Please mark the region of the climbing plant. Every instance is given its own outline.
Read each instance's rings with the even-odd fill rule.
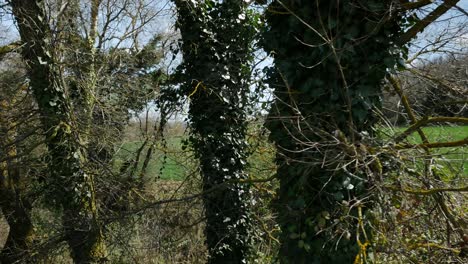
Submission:
[[[63,209],[63,217],[64,237],[70,247],[73,260],[77,263],[90,263],[104,261],[107,255],[100,224],[97,218],[94,178],[86,169],[87,155],[84,145],[83,135],[79,133],[70,98],[60,77],[57,62],[52,45],[53,35],[47,20],[43,1],[36,1],[30,2],[19,0],[11,2],[13,14],[18,25],[21,41],[25,43],[21,51],[22,56],[28,65],[28,71],[29,83],[40,114],[41,125],[45,133],[45,141],[48,151],[48,168],[51,175],[48,181],[53,192],[48,199]],[[93,11],[97,8],[94,4]]]
[[[284,263],[360,263],[366,260],[368,249],[372,239],[370,231],[365,224],[369,219],[368,210],[372,205],[371,186],[381,173],[383,167],[372,155],[372,148],[366,146],[371,142],[377,111],[380,107],[381,86],[388,69],[393,69],[398,62],[400,52],[395,40],[401,32],[399,15],[393,13],[391,6],[393,1],[356,1],[352,0],[332,1],[274,1],[268,7],[266,14],[267,25],[263,35],[263,48],[274,57],[274,65],[268,69],[268,80],[270,87],[274,89],[275,100],[271,108],[266,125],[271,132],[270,137],[277,147],[277,176],[280,182],[276,204],[278,219],[281,228],[279,260]]]
[[[177,0],[176,4],[178,13],[177,26],[182,36],[180,45],[183,56],[183,63],[179,69],[182,85],[178,92],[179,96],[186,96],[190,99],[189,120],[191,133],[189,139],[199,160],[203,184],[203,196],[206,218],[206,239],[209,252],[209,263],[244,263],[248,252],[249,240],[249,187],[239,182],[247,177],[244,170],[246,163],[246,120],[245,107],[248,99],[252,40],[255,32],[253,25],[254,17],[244,1],[189,1]]]

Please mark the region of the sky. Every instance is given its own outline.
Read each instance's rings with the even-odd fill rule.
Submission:
[[[428,50],[433,49],[443,43],[448,42],[438,52],[434,52],[421,55],[419,60],[416,60],[416,64],[435,59],[436,58],[442,56],[448,52],[458,52],[466,54],[468,51],[468,16],[456,8],[453,8],[447,12],[433,23],[428,26],[423,32],[418,34],[416,39],[412,42],[412,46],[410,47],[410,51],[413,55],[419,52],[424,48]],[[467,12],[468,12],[468,0],[462,0],[456,5],[459,7]],[[426,12],[418,14],[420,18],[427,14],[427,11],[433,10],[434,6],[437,6],[441,2],[440,0],[425,9]]]
[[[413,61],[413,66],[424,63],[428,61],[443,55],[446,51],[454,52],[452,51],[468,53],[468,17],[457,9],[453,8],[452,9],[425,29],[423,33],[418,34],[418,38],[414,41],[410,49],[410,53],[414,54],[424,49],[431,50],[437,42],[437,39],[442,35],[449,37],[453,37],[439,52],[423,54],[416,60]],[[175,29],[173,24],[175,20],[173,6],[171,0],[145,0],[151,3],[157,16],[147,26],[143,32],[139,37],[141,46],[155,35],[163,33],[168,34],[173,34]],[[0,45],[4,45],[12,42],[18,39],[18,33],[14,24],[11,16],[0,10]],[[417,14],[422,18],[443,0],[437,0],[435,3],[425,9],[426,10]],[[129,22],[127,19],[123,24],[119,24],[121,28],[116,24],[114,31],[117,35],[122,32],[125,24]],[[461,0],[457,5],[468,12],[468,0]],[[272,64],[271,59],[259,64],[258,67],[264,67]],[[5,5],[5,0],[0,0],[0,6]],[[115,42],[109,40],[108,45],[112,46]],[[125,48],[126,43],[124,42],[119,44]]]
[[[147,25],[140,36],[142,44],[146,42],[153,36],[158,33],[164,33],[173,30],[174,19],[172,7],[172,2],[169,0],[145,0],[147,6],[152,8],[146,8],[145,11],[152,12],[156,14],[154,18]],[[19,36],[18,32],[9,11],[5,12],[5,10],[0,10],[0,45],[4,45],[12,42],[18,40]],[[127,19],[120,24],[113,27],[113,32],[117,34],[123,32],[130,20]],[[115,4],[110,7],[114,11],[119,8],[119,0],[114,0]],[[0,7],[6,4],[6,0],[0,0]],[[127,15],[133,15],[130,10]],[[135,0],[130,2],[136,2]],[[103,1],[104,3],[108,1]]]
[[[468,17],[457,9],[453,8],[434,23],[427,27],[423,33],[418,34],[418,38],[415,42],[411,50],[414,53],[418,51],[423,47],[430,44],[441,34],[457,34],[457,38],[452,40],[445,49],[463,49],[468,53]],[[158,13],[156,19],[152,21],[140,37],[142,43],[146,42],[156,33],[167,33],[174,30],[174,18],[171,1],[165,0],[147,0],[153,3]],[[15,26],[12,21],[11,16],[0,11],[0,45],[4,45],[9,43],[18,39],[18,33]],[[468,0],[461,0],[457,5],[468,12]],[[439,0],[424,10],[432,10],[434,6],[440,4],[441,0]],[[439,56],[436,54],[422,56],[424,59]],[[453,28],[463,28],[458,32],[453,32]],[[4,0],[0,0],[0,7],[7,2]],[[418,15],[423,18],[423,13]],[[120,31],[117,28],[116,32]]]

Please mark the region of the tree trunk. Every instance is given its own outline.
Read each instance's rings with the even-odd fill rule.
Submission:
[[[35,1],[16,0],[11,2],[21,38],[26,45],[22,48],[22,54],[29,67],[30,85],[39,108],[43,128],[46,133],[49,161],[49,168],[51,175],[49,182],[55,196],[50,198],[64,209],[63,222],[66,238],[71,250],[71,254],[75,263],[97,263],[106,260],[106,251],[100,225],[98,221],[93,176],[86,171],[87,157],[79,127],[74,117],[69,96],[66,91],[56,68],[52,47],[52,37],[43,8],[43,1],[39,0]]]
[[[267,28],[264,34],[263,45],[268,53],[273,54],[275,67],[270,70],[268,83],[274,90],[275,100],[270,111],[267,127],[271,131],[270,138],[277,147],[277,177],[281,180],[276,205],[281,230],[279,259],[281,263],[354,263],[363,263],[372,237],[365,223],[367,208],[372,207],[372,198],[369,190],[378,173],[368,165],[372,163],[362,148],[368,134],[372,136],[372,127],[376,120],[374,110],[380,108],[381,87],[387,68],[393,68],[398,57],[398,50],[394,44],[400,32],[398,17],[392,17],[390,6],[392,1],[373,0],[369,1],[348,0],[314,1],[273,1],[266,12]]]
[[[203,181],[203,199],[206,218],[205,234],[209,255],[208,263],[246,263],[249,246],[249,188],[237,181],[247,178],[245,170],[246,159],[246,124],[245,109],[248,86],[247,81],[250,76],[250,47],[253,34],[247,18],[239,20],[239,17],[246,17],[245,3],[241,1],[225,1],[221,4],[211,0],[209,5],[202,2],[195,4],[190,1],[175,1],[178,12],[177,23],[182,35],[182,48],[184,59],[182,67],[185,71],[182,78],[185,82],[182,90],[190,99],[190,108],[189,112],[191,132],[190,140],[200,161],[200,168]]]

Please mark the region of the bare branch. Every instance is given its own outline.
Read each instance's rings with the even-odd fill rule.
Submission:
[[[14,42],[4,46],[0,46],[0,59],[8,53],[12,52],[21,48],[21,43],[19,42]]]
[[[426,143],[414,145],[412,144],[400,144],[395,147],[397,149],[403,149],[422,148],[424,149],[435,148],[458,147],[460,147],[468,145],[468,138],[465,138],[465,139],[457,141],[446,142],[442,142]]]
[[[460,117],[425,117],[415,123],[403,132],[403,133],[396,137],[395,142],[400,142],[405,138],[422,127],[423,126],[429,123],[447,122],[456,123],[461,123],[468,124],[468,118]]]
[[[406,32],[403,34],[399,40],[399,45],[405,44],[415,37],[419,32],[421,32],[429,25],[444,14],[451,8],[455,6],[461,0],[445,0],[445,1],[424,18],[417,23]]]
[[[431,195],[436,193],[447,192],[468,192],[468,186],[466,186],[458,188],[437,188],[425,190],[415,190],[409,189],[399,188],[392,186],[386,186],[384,187],[393,191],[397,191],[402,192],[419,195]]]
[[[413,2],[409,2],[405,1],[405,3],[402,3],[402,7],[406,10],[411,10],[420,8],[428,5],[433,3],[435,1],[433,0],[419,0],[421,1]]]

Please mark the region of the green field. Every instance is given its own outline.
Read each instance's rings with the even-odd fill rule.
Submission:
[[[468,157],[467,146],[463,146],[459,147],[455,147],[431,149],[433,154],[433,158],[437,163],[440,170],[446,174],[453,176],[468,176]],[[430,143],[459,141],[468,138],[468,126],[433,126],[421,128],[423,131]],[[399,128],[392,129],[384,128],[379,131],[383,139],[391,141],[391,139],[398,135],[407,129],[406,127],[397,127]],[[404,142],[411,144],[421,144],[422,140],[417,132],[415,132],[406,138]]]
[[[146,173],[145,177],[152,179],[175,180],[183,180],[189,172],[193,171],[196,165],[193,159],[192,153],[182,150],[182,136],[167,137],[167,148],[163,147],[160,142],[157,143]],[[447,173],[468,176],[468,154],[465,147],[433,149],[434,159],[439,165],[441,170]],[[430,142],[443,142],[463,140],[468,137],[468,126],[436,126],[432,127],[425,127],[423,130]],[[256,150],[250,159],[249,172],[255,178],[260,170],[273,167],[271,146],[265,142],[262,142],[258,150]],[[142,141],[127,141],[119,149],[116,156],[115,163],[116,168],[120,167],[124,160],[135,158],[135,154],[142,144]],[[394,129],[382,128],[379,130],[379,134],[382,139],[388,141],[403,132],[407,128],[403,127],[399,127]],[[423,143],[417,133],[413,133],[405,139],[405,143],[418,144]],[[143,150],[140,157],[140,164],[137,171],[139,172],[149,146],[146,146]],[[258,177],[264,177],[264,175],[258,175]]]
[[[468,126],[434,126],[432,127],[426,127],[422,128],[423,131],[428,138],[429,142],[438,142],[455,141],[462,140],[468,137]],[[415,132],[407,138],[409,143],[417,144],[422,143],[421,139],[417,132]],[[407,129],[404,127],[399,127],[394,130],[393,135],[397,135]]]
[[[148,165],[145,177],[152,179],[175,180],[183,180],[187,171],[193,166],[189,154],[181,149],[181,137],[175,137],[167,139],[166,146],[163,146],[160,141],[155,144],[151,159]],[[125,160],[132,159],[136,159],[136,153],[143,143],[142,141],[128,141],[119,147],[115,161],[115,168],[119,168]],[[141,150],[139,166],[138,164],[137,172],[141,172],[142,165],[149,147],[148,144]]]

